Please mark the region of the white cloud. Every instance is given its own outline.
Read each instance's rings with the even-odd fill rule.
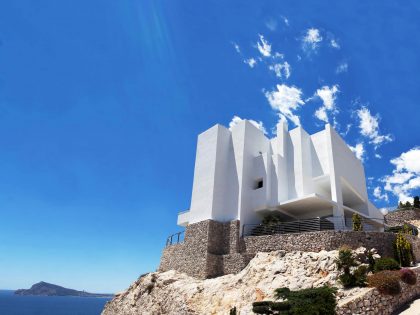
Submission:
[[[416,173],[416,174],[420,173],[420,147],[415,147],[408,151],[401,154],[400,157],[392,159],[390,162],[396,166],[396,170],[399,172],[405,170],[410,173]]]
[[[281,78],[284,77],[287,79],[290,77],[291,72],[291,68],[290,64],[286,61],[284,63],[280,63],[274,64],[269,66],[269,70],[274,71],[277,77]]]
[[[249,119],[247,120],[265,134],[267,134],[267,132],[264,126],[262,121],[257,121]],[[229,130],[231,130],[240,122],[245,120],[235,115],[229,124]]]
[[[279,113],[280,117],[284,116],[285,117],[292,121],[295,125],[300,126],[300,120],[298,116],[293,112],[306,103],[302,99],[302,92],[299,88],[292,86],[290,87],[284,84],[276,86],[277,90],[271,91],[265,91],[264,93],[271,107]]]
[[[287,17],[283,16],[282,17],[283,21],[287,27],[288,25],[289,27],[289,21]]]
[[[280,52],[275,52],[273,56],[273,58],[284,58],[284,54],[278,53]]]
[[[377,153],[376,152],[374,156],[376,157],[374,158],[380,159],[383,157],[379,154]]]
[[[333,48],[338,49],[340,49],[341,48],[337,41],[335,39],[331,39],[330,44]]]
[[[317,89],[316,94],[315,92],[315,97],[319,97],[323,102],[323,104],[315,113],[315,117],[324,122],[329,123],[329,119],[328,114],[330,113],[333,115],[337,113],[338,111],[335,104],[336,96],[336,95],[339,91],[339,87],[338,85],[334,85],[330,87],[324,85],[321,89]]]
[[[339,64],[336,69],[336,72],[337,74],[347,72],[348,70],[348,63],[346,62],[342,62],[344,63]]]
[[[246,59],[245,58],[244,63],[248,64],[252,69],[256,64],[258,62],[253,58],[248,58],[250,59]]]
[[[346,126],[346,130],[340,134],[343,136],[343,137],[347,135],[350,131],[352,126],[352,124],[347,124]]]
[[[363,143],[358,143],[354,146],[352,146],[348,145],[351,151],[355,154],[357,158],[363,162],[364,161],[364,157],[365,151]]]
[[[380,118],[379,114],[373,116],[370,111],[367,107],[363,106],[356,112],[359,119],[359,127],[361,135],[367,137],[370,143],[374,145],[375,149],[376,149],[383,144],[387,142],[391,142],[393,137],[389,134],[385,135],[380,135],[379,124]]]
[[[320,33],[319,29],[313,28],[311,28],[307,30],[305,35],[303,38],[303,48],[306,49],[310,49],[315,50],[318,48],[319,44],[322,40],[323,39]]]
[[[388,193],[383,193],[381,188],[378,186],[377,188],[376,186],[373,192],[373,194],[377,201],[378,200],[383,200],[387,202],[388,202],[389,198],[387,194]]]
[[[267,40],[265,40],[263,35],[259,35],[259,40],[257,43],[257,48],[261,54],[265,57],[270,57],[271,55],[271,44],[269,44]]]
[[[277,28],[277,21],[274,19],[270,19],[265,22],[266,27],[270,30],[273,31],[275,31]]]
[[[242,52],[240,50],[240,46],[236,43],[234,42],[232,43],[237,53],[238,53]]]
[[[416,190],[420,189],[420,147],[415,147],[403,153],[398,157],[391,160],[390,163],[394,165],[394,169],[391,175],[384,176],[381,181],[385,183],[384,190],[388,191],[398,197],[399,201],[405,202],[408,201],[412,202],[412,198],[410,195]]]

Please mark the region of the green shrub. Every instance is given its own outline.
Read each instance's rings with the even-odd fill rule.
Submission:
[[[355,270],[353,274],[354,276],[354,284],[355,286],[364,287],[366,286],[367,278],[367,274],[369,271],[369,267],[365,265],[361,265]]]
[[[380,258],[375,260],[374,269],[374,273],[386,270],[399,270],[400,268],[400,266],[398,262],[392,258],[384,257],[385,258]]]
[[[373,250],[368,250],[367,254],[367,258],[369,266],[369,271],[373,272],[374,270],[375,260],[373,256],[375,254],[371,251]]]
[[[394,252],[395,258],[399,263],[401,266],[406,267],[410,266],[414,259],[413,260],[414,257],[411,244],[404,235],[400,232],[401,233],[398,233],[393,245],[394,247]]]
[[[350,268],[358,265],[358,264],[354,255],[351,249],[348,247],[342,246],[339,250],[339,254],[338,259],[335,260],[336,265],[339,270],[343,270],[346,273],[350,273]]]
[[[401,291],[401,285],[400,285],[398,272],[386,270],[385,271],[381,271],[372,275],[368,276],[367,280],[370,287],[375,287],[380,293],[388,295],[398,295]]]
[[[281,223],[281,220],[279,216],[274,214],[268,214],[263,218],[262,223],[264,225],[277,225]]]
[[[262,301],[260,302],[254,302],[253,305],[253,312],[257,314],[274,314],[272,310],[271,311],[271,307],[273,303],[272,301]]]
[[[339,281],[343,286],[345,288],[350,288],[356,286],[356,279],[354,275],[350,273],[344,273],[339,276]]]
[[[413,270],[405,268],[400,270],[400,279],[405,283],[411,285],[415,285],[417,281],[417,277]]]
[[[280,312],[278,313],[283,314],[282,312],[287,311],[290,311],[291,307],[291,306],[290,302],[286,301],[282,302],[274,302],[271,307],[272,310],[275,311]],[[288,312],[286,312],[287,315]]]
[[[297,291],[291,291],[287,288],[280,288],[275,290],[275,295],[277,299],[283,299],[283,302],[274,302],[270,301],[254,302],[253,305],[253,312],[257,314],[273,314],[296,315],[334,315],[335,313],[336,301],[335,296],[337,289],[326,286],[325,287],[305,289]]]
[[[339,276],[339,280],[343,286],[343,287],[348,288],[356,286],[356,279],[354,275],[350,272],[350,268],[359,265],[351,249],[343,246],[339,251],[339,255],[335,262],[338,269],[344,272]]]
[[[331,315],[335,314],[336,301],[335,296],[338,289],[326,286],[316,288],[304,289],[297,291],[293,291],[283,288],[275,290],[276,297],[284,299],[288,301],[279,303],[288,303],[290,306],[290,310],[285,314],[296,315],[300,314],[315,315],[321,314],[326,315]]]
[[[236,307],[234,307],[230,309],[229,314],[230,315],[237,315],[237,311]]]
[[[362,220],[360,215],[356,213],[354,213],[352,217],[353,227],[353,231],[363,231],[363,229]]]

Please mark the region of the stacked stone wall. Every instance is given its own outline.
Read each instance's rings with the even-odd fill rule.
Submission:
[[[346,245],[354,249],[362,246],[368,248],[375,248],[382,257],[393,257],[393,249],[392,244],[396,236],[394,233],[374,232],[336,231],[325,231],[289,234],[283,234],[260,236],[239,237],[240,221],[222,223],[208,220],[187,226],[183,243],[172,245],[165,248],[158,271],[177,270],[198,278],[210,278],[241,271],[255,255],[258,252],[268,252],[278,250],[289,252],[295,251],[316,252],[323,250],[334,250]],[[417,261],[420,261],[420,238],[413,236],[407,236],[413,246],[413,250]]]
[[[356,315],[388,315],[392,314],[407,303],[413,300],[420,295],[420,267],[411,269],[417,274],[417,285],[408,285],[401,282],[402,291],[399,295],[393,296],[380,294],[378,290],[373,288],[357,297],[353,298],[349,301],[344,301],[339,303],[337,313],[339,315],[351,314]]]
[[[284,234],[261,236],[252,236],[244,238],[244,250],[248,253],[267,252],[276,250],[295,251],[318,252],[324,249],[328,251],[337,249],[344,245],[348,246],[355,249],[361,246],[368,248],[375,248],[381,256],[389,257],[393,257],[393,251],[392,244],[396,237],[395,233],[374,232],[336,231],[321,231],[315,232],[288,234]],[[416,245],[416,250],[420,255],[419,242],[418,237],[408,236],[409,240]]]
[[[420,218],[420,209],[414,210],[416,209],[411,209],[413,210],[398,210],[389,212],[385,217],[385,223],[391,226],[403,225],[404,223],[415,220],[419,220]]]

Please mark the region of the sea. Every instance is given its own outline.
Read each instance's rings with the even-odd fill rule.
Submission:
[[[14,295],[14,291],[4,290],[0,290],[0,315],[100,315],[107,301],[112,298],[71,297],[45,296],[22,296]]]

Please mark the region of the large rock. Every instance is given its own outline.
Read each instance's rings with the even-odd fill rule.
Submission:
[[[338,273],[334,261],[338,255],[338,251],[304,252],[298,252],[286,253],[281,250],[267,253],[258,253],[240,273],[228,275],[212,279],[201,280],[190,277],[185,274],[173,271],[151,273],[141,277],[124,292],[119,294],[106,305],[102,315],[169,314],[228,314],[231,308],[236,307],[239,314],[252,314],[252,302],[259,300],[272,299],[274,290],[280,287],[288,287],[292,290],[321,286],[325,284],[338,286],[337,281]],[[347,291],[340,290],[338,296],[341,299],[357,293],[358,289]]]

